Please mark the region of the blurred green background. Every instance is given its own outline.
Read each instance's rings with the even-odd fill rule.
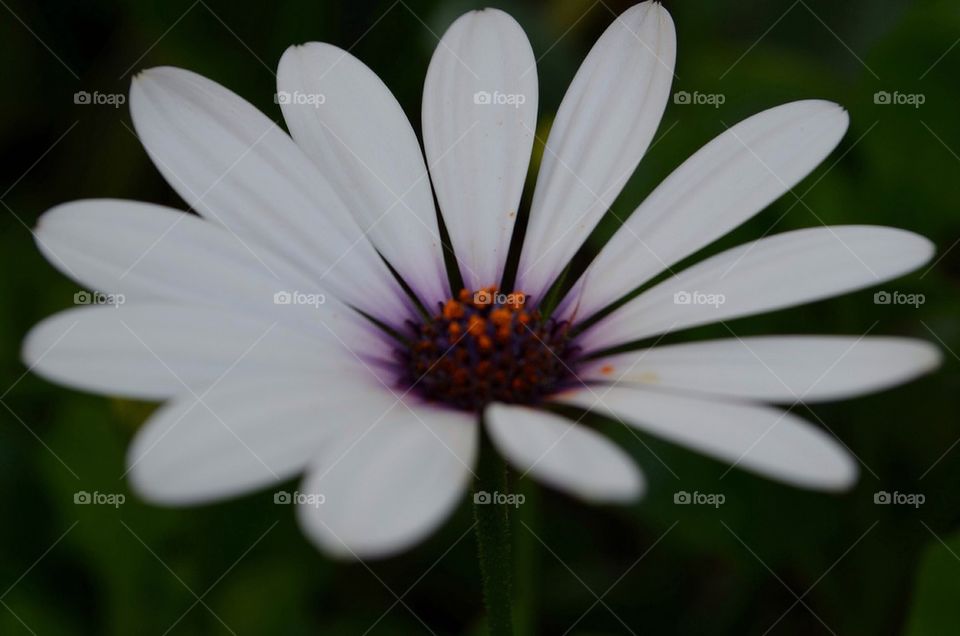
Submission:
[[[770,483],[652,439],[643,438],[674,474],[624,430],[609,430],[642,464],[652,484],[647,499],[629,508],[591,508],[527,484],[515,534],[523,625],[541,634],[960,634],[960,374],[960,214],[960,4],[953,2],[791,0],[726,2],[667,1],[679,32],[675,90],[724,95],[722,106],[669,104],[657,141],[613,209],[622,218],[681,160],[726,127],[759,110],[808,96],[835,100],[850,110],[852,125],[840,147],[810,178],[710,251],[773,232],[825,223],[885,223],[921,232],[939,245],[936,263],[879,289],[925,295],[922,307],[873,304],[874,290],[732,323],[739,335],[777,333],[902,334],[940,343],[945,365],[934,375],[883,394],[796,411],[827,426],[860,458],[863,476],[854,491],[838,496],[804,492]],[[74,104],[75,92],[127,93],[131,73],[156,64],[187,67],[223,83],[276,118],[274,66],[287,45],[320,39],[349,49],[384,78],[419,129],[420,88],[436,39],[459,13],[488,4],[510,11],[526,29],[539,60],[543,135],[570,79],[596,37],[630,3],[612,0],[492,1],[289,1],[1,0],[0,61],[5,87],[0,133],[3,161],[0,234],[2,262],[0,464],[0,634],[362,634],[479,633],[483,610],[468,504],[425,545],[390,561],[345,565],[325,559],[301,536],[290,508],[274,506],[271,491],[192,510],[146,507],[130,495],[122,475],[124,448],[152,407],[80,394],[28,375],[19,360],[19,342],[32,323],[72,304],[75,287],[39,257],[29,232],[40,213],[56,203],[91,196],[131,198],[183,207],[150,163],[133,134],[126,106]],[[673,494],[681,490],[724,494],[720,508],[674,505]],[[74,504],[78,491],[126,494],[121,507]],[[879,491],[923,494],[920,507],[874,504]],[[920,106],[874,103],[876,91],[924,96]],[[699,329],[683,337],[727,337],[726,329]]]

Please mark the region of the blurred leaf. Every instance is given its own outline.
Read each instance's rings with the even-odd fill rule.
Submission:
[[[910,636],[935,636],[960,632],[960,604],[957,599],[960,587],[960,532],[940,539],[932,540],[924,552],[916,578],[910,617],[906,634]]]

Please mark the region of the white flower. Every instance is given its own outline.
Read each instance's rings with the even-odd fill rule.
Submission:
[[[864,226],[819,227],[778,234],[720,253],[665,280],[597,319],[599,311],[747,220],[796,184],[830,153],[847,129],[847,114],[836,104],[811,99],[771,108],[731,127],[684,163],[642,202],[546,321],[537,307],[635,169],[654,135],[670,93],[675,54],[675,31],[666,9],[650,2],[630,8],[607,29],[579,69],[557,113],[541,164],[514,286],[500,290],[535,133],[538,89],[534,55],[518,23],[499,10],[466,13],[447,30],[427,72],[423,102],[424,161],[414,130],[386,86],[362,63],[334,45],[315,43],[289,48],[279,64],[277,96],[290,136],[240,97],[195,73],[172,68],[152,68],[134,79],[129,100],[135,128],[156,167],[198,216],[150,204],[116,200],[79,201],[58,206],[41,217],[37,243],[50,262],[86,287],[125,296],[121,306],[86,306],[62,312],[38,325],[25,340],[24,360],[46,378],[89,391],[167,402],[141,429],[128,454],[132,487],[145,498],[163,504],[194,504],[246,493],[304,473],[298,516],[308,536],[330,554],[359,557],[390,555],[426,537],[461,501],[477,458],[481,417],[495,446],[516,469],[587,501],[633,501],[644,489],[643,477],[629,455],[597,432],[543,407],[560,404],[591,409],[731,464],[794,485],[831,491],[854,483],[858,467],[835,437],[772,404],[851,397],[906,381],[937,366],[939,353],[924,342],[888,337],[801,336],[736,338],[602,354],[613,347],[698,325],[789,307],[870,286],[913,270],[932,256],[931,242],[903,230]],[[451,290],[443,260],[431,180],[465,285],[471,292]],[[393,268],[431,315],[426,318],[389,269]],[[354,308],[403,336],[394,337]]]

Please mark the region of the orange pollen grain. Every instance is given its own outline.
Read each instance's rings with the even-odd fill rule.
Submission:
[[[486,321],[480,317],[475,315],[470,317],[467,329],[468,333],[474,337],[478,337],[484,333],[486,329]]]
[[[464,309],[461,303],[450,298],[444,305],[442,312],[443,317],[449,320],[457,319],[462,317],[464,313]]]
[[[510,323],[513,315],[509,309],[503,308],[498,308],[490,311],[490,319],[496,326],[501,327]]]

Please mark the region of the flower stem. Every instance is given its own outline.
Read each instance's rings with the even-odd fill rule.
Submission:
[[[539,519],[539,492],[535,481],[527,479],[516,482],[517,493],[524,498],[513,516],[515,537],[513,544],[513,558],[515,566],[513,615],[516,636],[530,636],[536,633],[537,575],[539,570],[536,533]]]
[[[483,582],[484,599],[487,611],[487,623],[490,636],[513,636],[512,598],[512,585],[513,567],[511,552],[509,509],[503,498],[508,492],[506,465],[493,448],[484,433],[474,498],[475,530],[477,539],[479,563]]]

